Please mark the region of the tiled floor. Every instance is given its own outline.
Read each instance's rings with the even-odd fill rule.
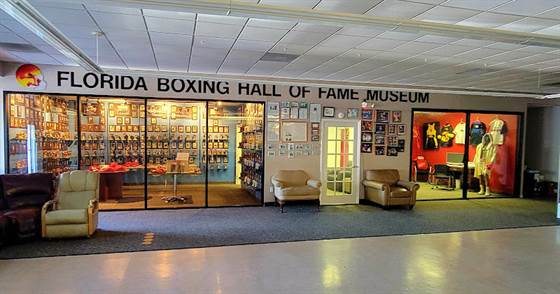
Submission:
[[[406,236],[347,239],[177,250],[0,261],[0,283],[3,293],[236,293],[558,293],[560,286],[560,227],[537,227],[533,228]]]

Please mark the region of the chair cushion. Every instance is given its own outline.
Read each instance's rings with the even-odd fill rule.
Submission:
[[[301,170],[281,170],[273,177],[276,179],[282,182],[284,185],[289,186],[302,186],[306,185],[306,184],[309,179],[309,177],[305,171]]]
[[[320,194],[320,190],[316,188],[314,188],[306,185],[304,186],[295,186],[278,189],[275,190],[275,196],[279,197],[292,196],[311,196],[315,195],[319,196]]]
[[[76,171],[66,172],[60,175],[60,181],[58,189],[58,207],[60,210],[75,209],[86,209],[90,200],[97,199],[98,195],[99,174],[78,170]]]
[[[71,224],[82,224],[87,223],[87,209],[69,209],[67,210],[57,210],[51,211],[46,214],[46,225]]]
[[[34,237],[40,223],[40,209],[36,207],[29,207],[27,208],[21,208],[14,210],[3,212],[4,216],[10,219],[12,223],[16,224],[15,233],[20,238]]]
[[[403,187],[393,187],[395,186],[391,187],[391,197],[400,198],[405,198],[410,197],[412,193],[410,191]]]
[[[400,179],[399,173],[398,170],[394,169],[379,169],[377,170],[367,170],[366,173],[366,180],[381,182],[391,185],[395,185]]]

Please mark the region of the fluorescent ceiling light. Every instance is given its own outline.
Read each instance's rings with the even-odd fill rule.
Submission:
[[[551,99],[560,98],[560,93],[556,94],[546,95],[541,98],[545,99]]]
[[[99,72],[104,71],[76,45],[75,45],[51,23],[44,17],[25,0],[0,0],[0,9],[4,10],[7,14],[11,16],[35,34],[44,41],[56,49],[65,56],[80,65],[88,71]]]

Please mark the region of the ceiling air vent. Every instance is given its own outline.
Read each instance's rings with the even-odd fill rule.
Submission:
[[[264,61],[283,62],[288,63],[296,59],[300,55],[293,54],[273,53],[268,52],[259,60]]]
[[[29,44],[11,43],[4,43],[0,42],[0,48],[9,51],[21,52],[36,53],[43,52],[41,51],[35,47]]]

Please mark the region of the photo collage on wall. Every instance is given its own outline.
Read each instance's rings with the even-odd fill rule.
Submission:
[[[406,140],[404,138],[406,131],[406,126],[403,122],[402,117],[402,111],[376,110],[369,108],[362,108],[361,137],[361,153],[373,153],[378,156],[398,156],[400,152],[404,152]]]
[[[269,143],[267,147],[267,156],[285,156],[292,158],[299,156],[308,156],[314,154],[320,154],[320,124],[322,113],[321,105],[306,102],[286,101],[280,102],[267,102],[267,113],[268,131],[267,138]]]

